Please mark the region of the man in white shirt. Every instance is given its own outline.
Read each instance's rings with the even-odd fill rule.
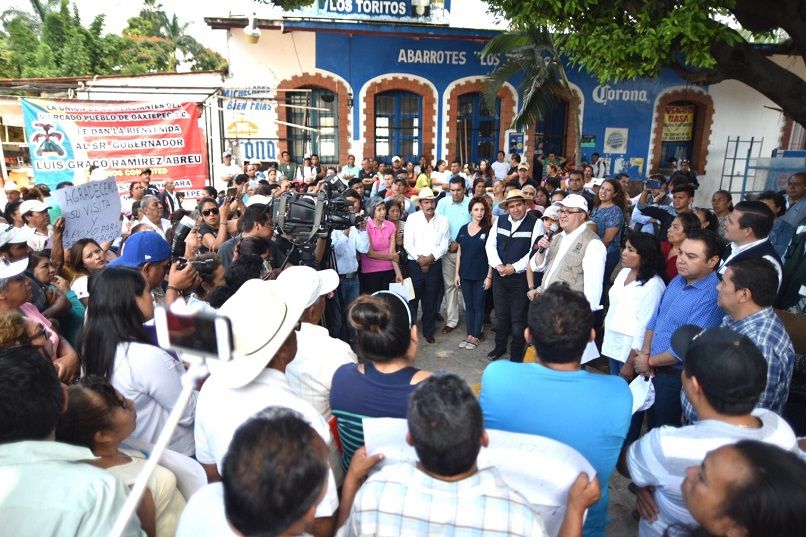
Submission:
[[[38,200],[26,200],[20,206],[19,211],[26,226],[33,231],[33,236],[28,240],[28,244],[34,252],[40,252],[51,247],[51,238],[53,234],[53,229],[49,222],[49,218],[48,207],[42,202]]]
[[[571,288],[584,294],[594,312],[602,309],[601,303],[603,286],[603,277],[606,258],[606,247],[588,225],[588,203],[581,195],[571,194],[559,202],[554,203],[561,207],[559,225],[562,231],[551,238],[544,236],[538,243],[538,250],[529,262],[529,270],[533,272],[543,272],[542,284],[536,288],[534,284],[533,275],[527,275],[529,289],[528,298],[532,300],[555,282],[560,281],[568,283]],[[583,364],[599,355],[595,343],[590,341],[581,360]]]
[[[339,277],[339,284],[334,298],[328,301],[327,317],[329,330],[332,336],[348,342],[354,339],[355,330],[351,327],[347,319],[347,310],[352,303],[359,295],[358,269],[358,253],[367,253],[369,249],[369,242],[366,230],[366,221],[362,220],[358,226],[352,226],[343,230],[332,230],[331,235],[331,245],[334,255],[336,267]],[[361,210],[361,193],[349,188],[342,193],[351,214],[358,214]]]
[[[214,184],[217,191],[226,190],[236,175],[243,173],[243,168],[234,162],[232,153],[226,150],[222,155],[223,162],[217,166],[216,173],[216,179]]]
[[[225,457],[236,428],[256,413],[268,406],[283,406],[299,412],[324,441],[327,446],[331,441],[330,431],[322,416],[307,402],[299,398],[290,387],[285,374],[287,365],[294,359],[297,349],[296,327],[305,308],[306,298],[300,293],[282,293],[278,282],[253,279],[246,282],[219,310],[219,314],[231,319],[235,353],[232,361],[209,360],[208,364],[211,374],[202,388],[197,401],[195,426],[196,456],[207,472],[209,481],[219,480]],[[316,509],[315,535],[332,535],[334,521],[332,516],[339,505],[333,473],[329,470],[327,491]]]
[[[162,205],[157,197],[149,195],[144,197],[141,202],[141,209],[143,217],[137,224],[143,224],[157,232],[165,240],[165,232],[172,226],[168,219],[162,217],[163,212]]]
[[[0,517],[3,535],[25,536],[66,535],[78,537],[92,537],[110,534],[129,492],[124,483],[110,473],[86,463],[96,458],[89,449],[55,441],[55,428],[60,415],[66,407],[67,389],[62,385],[50,360],[31,347],[7,347],[0,350]],[[127,537],[143,536],[137,517],[131,517],[122,534]]]
[[[681,488],[688,467],[700,465],[708,452],[739,440],[750,439],[770,443],[790,451],[797,450],[796,438],[790,426],[776,414],[766,409],[753,410],[766,384],[767,363],[750,339],[727,328],[702,329],[694,325],[685,325],[676,331],[672,339],[672,347],[678,355],[684,357],[683,390],[695,409],[700,420],[696,424],[679,428],[667,426],[653,429],[629,448],[627,459],[630,476],[638,487],[638,507],[642,517],[639,527],[639,536],[687,536],[697,525],[683,503]]]
[[[309,403],[328,421],[331,417],[330,398],[331,381],[335,372],[340,366],[350,363],[357,363],[357,357],[348,344],[329,335],[328,329],[320,325],[326,306],[326,298],[331,296],[339,284],[339,276],[332,268],[319,271],[307,266],[292,266],[281,272],[277,279],[282,291],[288,293],[301,293],[307,295],[306,308],[302,315],[297,333],[297,352],[293,361],[285,368],[288,382],[295,394]],[[335,441],[329,444],[331,466],[334,470],[336,482],[339,486],[343,478],[340,453]]]
[[[495,348],[487,355],[488,359],[495,360],[507,354],[507,345],[510,334],[512,339],[509,351],[511,361],[522,362],[525,348],[524,332],[528,307],[526,269],[533,245],[539,236],[545,234],[542,220],[527,212],[525,199],[520,189],[513,189],[507,195],[506,199],[500,204],[509,214],[505,217],[499,217],[491,229],[485,247],[488,263],[493,269],[493,278],[492,285],[495,307]]]
[[[176,537],[233,537],[245,535],[305,535],[309,525],[313,523],[316,504],[325,493],[328,482],[327,450],[321,439],[300,414],[290,409],[271,405],[241,425],[234,434],[223,465],[223,483],[210,483],[194,494],[183,512],[176,533]]]
[[[605,178],[607,171],[607,166],[605,162],[601,159],[599,153],[595,152],[591,154],[591,162],[590,164],[593,170],[593,178]]]
[[[447,251],[450,240],[449,224],[446,218],[436,213],[436,196],[430,188],[426,187],[420,190],[419,197],[420,210],[411,215],[407,220],[404,232],[404,247],[408,255],[408,267],[415,292],[415,299],[409,302],[413,320],[417,318],[418,305],[422,301],[423,308],[422,319],[423,333],[427,342],[434,343],[435,322],[439,306],[443,280],[442,275],[442,258]]]
[[[497,160],[490,165],[494,173],[496,180],[504,180],[506,177],[510,167],[508,163],[505,161],[506,155],[504,151],[499,151],[497,155]]]

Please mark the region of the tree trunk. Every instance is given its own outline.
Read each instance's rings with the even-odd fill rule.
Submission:
[[[794,73],[775,63],[771,59],[749,44],[741,44],[733,46],[729,46],[723,43],[715,43],[710,50],[717,61],[718,69],[723,77],[740,81],[761,93],[780,106],[786,114],[802,125],[806,125],[806,81]]]

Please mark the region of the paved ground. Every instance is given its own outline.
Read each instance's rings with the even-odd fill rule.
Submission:
[[[452,372],[461,376],[477,390],[483,370],[489,362],[485,356],[493,349],[492,340],[494,334],[487,324],[485,328],[489,336],[477,349],[470,351],[458,348],[458,344],[464,337],[464,319],[460,318],[459,326],[450,334],[441,334],[437,329],[436,344],[429,344],[421,337],[416,367],[432,371],[443,370]],[[637,524],[630,515],[634,505],[634,497],[627,489],[628,480],[621,477],[618,473],[614,472],[609,484],[609,512],[612,520],[607,530],[607,537],[629,537],[637,535]]]

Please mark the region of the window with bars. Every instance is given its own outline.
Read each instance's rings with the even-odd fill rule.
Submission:
[[[298,163],[302,162],[304,156],[314,153],[318,154],[323,164],[338,164],[339,148],[338,109],[338,94],[327,90],[314,88],[309,91],[301,92],[289,92],[286,97],[287,111],[287,122],[319,130],[317,132],[297,127],[288,126],[288,149],[294,161]]]
[[[421,123],[422,107],[422,96],[411,92],[401,91],[382,92],[375,96],[375,154],[379,161],[390,163],[393,156],[399,156],[405,161],[417,162],[421,151],[422,127]]]
[[[456,129],[456,154],[451,156],[457,158],[464,163],[472,162],[477,164],[482,160],[494,161],[497,157],[500,129],[500,112],[501,100],[497,97],[494,110],[487,104],[481,93],[468,93],[459,96],[459,102]]]

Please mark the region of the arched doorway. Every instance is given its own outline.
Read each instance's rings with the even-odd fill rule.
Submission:
[[[714,107],[712,97],[700,90],[692,88],[672,90],[660,96],[656,103],[652,147],[652,159],[649,173],[670,173],[672,170],[669,162],[669,158],[686,159],[690,161],[692,169],[701,175],[705,172],[713,120]]]

